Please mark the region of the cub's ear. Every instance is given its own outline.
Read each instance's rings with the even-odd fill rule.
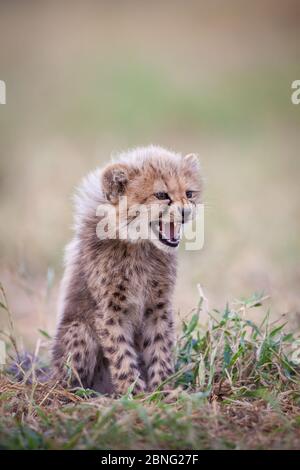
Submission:
[[[105,169],[102,175],[102,180],[103,190],[109,200],[113,203],[117,203],[120,196],[121,196],[125,193],[129,178],[129,170],[127,165],[123,164],[115,163],[117,164],[112,164]]]
[[[198,155],[194,153],[193,153],[186,155],[183,159],[184,165],[186,168],[193,172],[199,172],[200,170],[200,163]]]

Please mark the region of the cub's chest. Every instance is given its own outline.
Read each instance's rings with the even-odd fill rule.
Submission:
[[[95,288],[101,290],[105,289],[111,291],[117,288],[123,291],[130,300],[140,304],[158,296],[172,286],[175,280],[176,262],[172,257],[167,257],[165,254],[156,252],[139,245],[129,245],[116,244],[110,252],[102,253],[98,258],[97,263],[94,267],[92,278],[92,283]]]

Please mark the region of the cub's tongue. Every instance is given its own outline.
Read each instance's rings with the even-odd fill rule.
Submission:
[[[171,240],[175,238],[175,229],[174,222],[170,222],[169,227],[169,236]]]
[[[159,224],[159,229],[162,236],[166,239],[175,242],[173,241],[177,241],[180,237],[180,225],[177,224],[173,222],[169,222],[165,223],[160,219]]]
[[[168,239],[173,241],[178,239],[179,237],[179,228],[174,222],[170,222],[166,224],[164,224],[162,225],[164,234]]]

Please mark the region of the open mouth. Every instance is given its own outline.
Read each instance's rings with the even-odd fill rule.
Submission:
[[[158,234],[158,239],[164,244],[170,247],[176,248],[179,244],[180,240],[180,234],[181,224],[173,222],[168,222],[166,223],[160,218],[158,222],[154,227],[152,223],[152,228],[155,229],[154,231],[157,236]]]

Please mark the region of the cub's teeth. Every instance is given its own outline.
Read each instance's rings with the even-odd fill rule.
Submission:
[[[169,238],[164,232],[160,232],[162,233],[162,237],[167,240],[169,240]]]
[[[175,222],[174,225],[174,234],[175,238],[179,238],[181,230],[181,223]]]

